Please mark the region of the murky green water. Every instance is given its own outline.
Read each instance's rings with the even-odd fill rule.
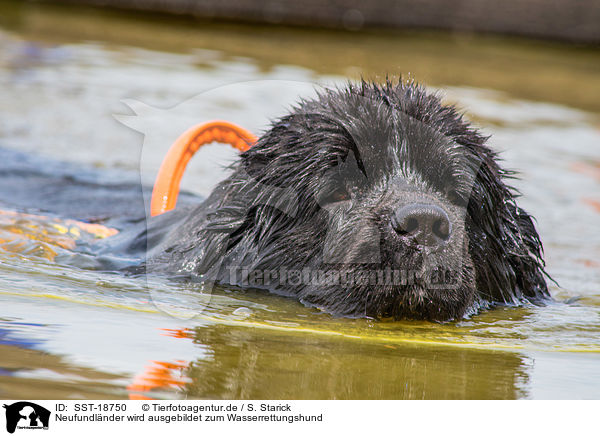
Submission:
[[[0,146],[139,176],[148,182],[171,141],[190,124],[223,115],[259,133],[268,118],[282,112],[297,96],[312,92],[312,83],[335,83],[351,77],[407,73],[446,93],[447,100],[458,103],[492,138],[493,147],[503,151],[505,165],[521,172],[522,206],[535,215],[545,248],[548,270],[561,286],[550,285],[556,302],[548,306],[497,309],[459,322],[444,324],[336,319],[289,300],[259,293],[221,290],[208,296],[200,289],[98,273],[68,265],[69,249],[39,240],[8,240],[15,230],[0,219],[0,398],[108,398],[141,395],[159,398],[498,398],[600,398],[600,79],[600,51],[586,48],[467,35],[375,33],[351,33],[228,26],[177,20],[166,22],[151,17],[0,2]],[[205,195],[224,172],[220,166],[236,156],[222,146],[210,146],[195,160],[183,181],[186,189]],[[15,225],[22,230],[34,227],[52,236],[56,229],[41,221],[22,220]],[[114,119],[113,114],[133,115],[122,100],[137,111],[138,117]]]

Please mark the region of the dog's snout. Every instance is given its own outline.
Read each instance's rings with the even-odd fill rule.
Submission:
[[[401,236],[415,240],[420,245],[432,247],[441,245],[449,239],[452,230],[452,226],[449,218],[446,212],[441,208],[433,204],[410,204],[400,208],[392,215],[391,222],[393,229]]]

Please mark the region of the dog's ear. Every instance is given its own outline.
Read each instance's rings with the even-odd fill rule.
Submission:
[[[264,185],[273,186],[284,188],[298,187],[298,180],[310,182],[312,178],[305,175],[309,174],[317,176],[328,170],[338,154],[344,158],[350,151],[354,152],[358,163],[365,172],[361,156],[349,131],[337,120],[328,114],[315,111],[298,109],[299,112],[285,116],[273,122],[270,129],[261,136],[255,145],[241,155],[238,171],[243,171],[251,179]]]
[[[477,286],[482,298],[490,302],[503,302],[511,304],[518,304],[525,299],[535,303],[548,297],[548,289],[544,277],[549,277],[544,270],[544,262],[542,256],[542,245],[531,216],[516,205],[512,196],[501,200],[491,211],[485,205],[481,208],[479,215],[474,218],[471,213],[470,248],[477,274]]]
[[[275,156],[271,153],[263,151],[258,149],[257,145],[255,145],[256,149],[251,149],[241,154],[239,164],[238,171],[242,171],[251,179],[261,181],[265,179],[267,167],[269,163]]]
[[[293,161],[302,144],[302,118],[298,115],[288,115],[273,122],[270,129],[259,138],[256,144],[240,155],[239,165],[236,169],[238,173],[242,174],[260,183],[270,185],[280,185],[286,182],[286,170],[295,169],[291,162],[286,165],[286,160]]]
[[[469,248],[476,273],[477,287],[481,297],[489,302],[503,302],[511,304],[518,304],[524,300],[540,301],[549,296],[545,277],[549,277],[544,270],[543,251],[540,239],[531,216],[516,204],[517,191],[504,183],[505,178],[512,178],[514,173],[500,168],[493,153],[486,149],[478,147],[473,149],[481,164],[478,171],[467,207],[467,223],[470,240]]]
[[[521,292],[523,296],[531,301],[536,301],[548,296],[548,291],[546,282],[544,276],[550,278],[544,269],[545,265],[543,258],[543,246],[531,216],[512,202],[507,205],[512,215],[512,219],[507,222],[506,226],[509,232],[509,235],[513,235],[511,245],[513,249],[509,254],[508,258],[513,270],[516,272],[516,289]]]

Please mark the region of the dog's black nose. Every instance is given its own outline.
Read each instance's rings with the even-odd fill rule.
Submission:
[[[401,207],[392,215],[391,222],[393,229],[400,235],[414,240],[420,245],[432,247],[440,245],[446,242],[449,238],[452,230],[452,226],[449,218],[446,212],[441,208],[432,204],[412,204]]]

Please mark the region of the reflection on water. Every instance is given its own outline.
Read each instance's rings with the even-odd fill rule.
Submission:
[[[0,209],[24,212],[28,215],[0,214],[0,396],[14,398],[489,398],[600,398],[600,188],[600,106],[593,90],[600,87],[600,55],[591,49],[496,39],[424,34],[344,33],[162,22],[111,13],[0,2],[0,100],[3,112],[0,127]],[[556,302],[544,307],[499,308],[459,322],[443,324],[336,319],[293,301],[259,292],[219,289],[208,295],[199,287],[94,272],[95,264],[106,260],[93,254],[95,235],[71,220],[81,219],[80,202],[56,204],[52,182],[58,174],[74,200],[93,193],[100,207],[90,212],[99,223],[119,230],[144,214],[139,181],[142,137],[113,119],[112,113],[131,114],[120,101],[126,98],[138,116],[120,120],[133,127],[152,125],[154,146],[165,148],[188,125],[223,112],[256,132],[297,98],[294,92],[281,92],[283,80],[296,83],[339,82],[343,77],[408,71],[442,90],[488,133],[510,168],[518,169],[523,178],[514,184],[524,194],[520,204],[535,216],[545,246],[548,270],[561,286],[550,285]],[[193,163],[183,182],[187,190],[204,195],[224,173],[219,166],[236,157],[227,149],[214,145]],[[251,80],[276,81],[280,87],[255,88],[229,84]],[[144,138],[144,158],[151,169],[160,162],[163,152],[146,154],[149,137]]]
[[[15,346],[8,346],[0,345],[0,351],[2,358],[2,370],[0,370],[0,385],[2,398],[41,398],[88,399],[117,399],[123,397],[123,390],[119,385],[123,383],[125,379],[116,375],[85,367],[79,367],[54,355],[49,355],[42,351],[30,350]]]
[[[184,390],[192,396],[225,399],[237,398],[246,399],[351,399],[355,398],[370,399],[512,399],[523,397],[528,379],[527,374],[528,364],[520,354],[502,352],[444,347],[435,348],[416,345],[405,346],[373,343],[314,335],[266,333],[256,329],[234,328],[227,326],[212,326],[208,328],[196,328],[191,339],[203,344],[217,344],[208,358],[193,362],[188,373],[193,380]],[[281,353],[284,346],[289,352]]]

